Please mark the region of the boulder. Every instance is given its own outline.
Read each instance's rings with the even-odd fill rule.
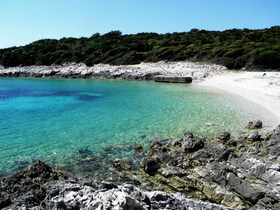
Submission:
[[[258,132],[254,132],[254,133],[248,135],[248,139],[254,142],[256,141],[260,141],[261,139],[261,134],[260,136]]]
[[[192,138],[187,138],[183,140],[181,148],[186,152],[189,153],[195,152],[203,148],[204,146],[204,140],[196,137]]]
[[[251,121],[247,124],[246,128],[249,129],[258,129],[262,128],[263,124],[262,125],[262,121],[258,120],[259,121]]]

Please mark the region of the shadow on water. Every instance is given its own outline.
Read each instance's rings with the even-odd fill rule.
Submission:
[[[73,97],[78,100],[81,101],[91,101],[102,98],[104,96],[101,94],[91,93],[85,92],[68,90],[66,91],[58,91],[47,93],[37,93],[28,89],[21,89],[15,88],[17,89],[1,90],[0,91],[0,100],[7,100],[20,97]]]
[[[0,100],[8,100],[13,98],[22,97],[26,97],[31,95],[31,91],[28,89],[22,89],[17,88],[13,89],[5,90],[0,90]]]

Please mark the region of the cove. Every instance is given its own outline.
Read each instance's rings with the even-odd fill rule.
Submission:
[[[187,130],[203,136],[213,136],[218,132],[226,130],[234,134],[242,130],[247,121],[252,119],[253,113],[250,113],[251,108],[243,102],[236,103],[233,97],[199,88],[195,85],[175,84],[163,84],[145,81],[101,80],[85,79],[60,79],[0,78],[0,174],[5,175],[17,170],[26,165],[40,159],[52,164],[61,165],[68,161],[80,151],[91,151],[97,155],[102,155],[102,151],[112,148],[122,148],[131,146],[138,143],[147,147],[152,141],[182,136]],[[114,153],[112,156],[128,158],[131,153],[129,149]]]

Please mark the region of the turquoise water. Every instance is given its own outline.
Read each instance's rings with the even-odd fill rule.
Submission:
[[[228,98],[219,94],[208,92],[191,85],[162,84],[151,82],[143,82],[108,80],[36,79],[1,78],[0,84],[0,173],[5,174],[18,169],[20,164],[28,163],[41,159],[53,164],[62,164],[76,155],[79,150],[87,148],[97,155],[102,153],[106,148],[116,146],[123,147],[137,143],[147,146],[152,140],[174,137],[180,137],[185,131],[191,131],[201,135],[214,135],[218,131],[226,130],[233,131],[232,127],[242,129],[249,118],[242,110],[241,105],[235,104]],[[119,152],[118,156],[124,156],[128,154]]]

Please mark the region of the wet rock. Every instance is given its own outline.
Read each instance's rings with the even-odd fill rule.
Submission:
[[[221,132],[223,133],[219,133],[216,138],[221,141],[224,142],[229,140],[231,135],[230,134],[229,132]]]
[[[258,120],[259,121],[250,121],[246,126],[247,129],[258,129],[262,128],[262,121]]]
[[[204,140],[203,140],[199,138],[195,137],[196,138],[188,138],[183,140],[182,143],[182,148],[185,152],[190,153],[196,152],[197,151],[203,148],[204,146]]]
[[[135,151],[139,153],[143,153],[144,151],[144,150],[141,144],[136,144],[134,147]]]
[[[145,158],[142,163],[143,168],[145,172],[151,176],[155,175],[155,173],[159,170],[161,166],[160,165],[155,159],[149,158]]]

